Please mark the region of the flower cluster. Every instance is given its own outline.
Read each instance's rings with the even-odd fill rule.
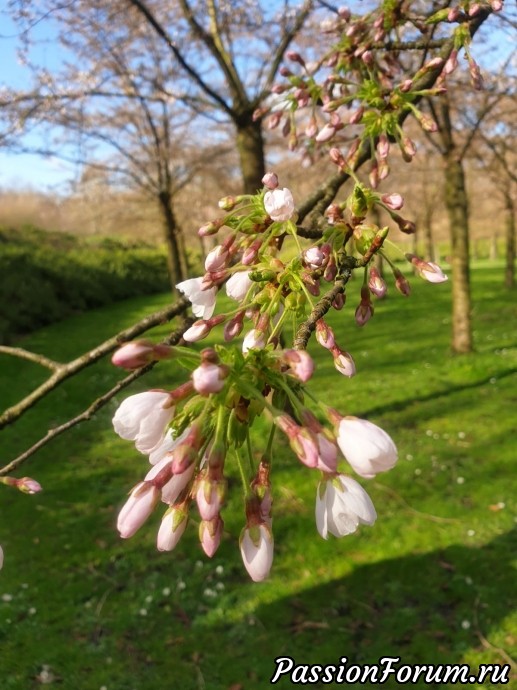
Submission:
[[[292,150],[302,149],[302,163],[310,165],[318,153],[331,147],[330,158],[342,168],[343,163],[335,161],[337,154],[353,170],[364,142],[370,149],[370,183],[375,188],[389,173],[390,144],[394,144],[404,160],[409,161],[416,155],[416,145],[401,128],[401,118],[411,114],[425,132],[436,132],[437,125],[432,116],[417,106],[422,98],[446,93],[447,78],[458,68],[458,52],[464,51],[473,87],[481,90],[483,83],[481,72],[471,53],[469,23],[481,12],[502,10],[503,0],[491,0],[481,3],[465,2],[460,6],[441,9],[430,15],[426,12],[419,17],[412,3],[403,8],[395,3],[381,3],[378,8],[366,14],[354,15],[348,8],[340,7],[332,21],[325,20],[320,32],[325,35],[324,50],[317,59],[307,60],[297,51],[286,51],[287,64],[279,69],[283,80],[271,87],[273,96],[268,105],[258,109],[254,115],[258,118],[268,114],[267,124],[270,129],[279,128]],[[430,31],[431,25],[440,25],[443,33],[451,38],[454,46],[445,59],[429,39],[436,34]],[[405,45],[409,48],[419,46],[429,58],[418,68],[407,68],[412,62],[405,60]],[[434,86],[427,88],[427,75],[433,75]],[[392,49],[399,42],[400,50]],[[340,146],[347,147],[341,154]]]
[[[366,480],[393,467],[398,457],[392,438],[371,422],[340,414],[315,399],[305,388],[314,371],[314,362],[305,349],[307,325],[310,321],[318,343],[331,354],[336,370],[347,378],[356,374],[353,357],[337,344],[334,332],[324,317],[327,311],[344,309],[346,282],[355,268],[365,272],[354,320],[362,327],[374,314],[371,296],[383,297],[388,286],[376,270],[369,266],[375,254],[382,251],[388,228],[379,228],[368,222],[368,213],[376,203],[391,211],[403,203],[398,195],[380,196],[357,182],[346,203],[329,209],[321,239],[303,248],[298,232],[294,199],[289,189],[280,189],[274,172],[264,177],[264,189],[255,195],[223,198],[219,205],[227,214],[200,228],[200,235],[215,234],[226,228],[226,236],[206,257],[204,275],[181,282],[177,288],[187,296],[198,319],[183,334],[184,343],[196,343],[221,325],[224,343],[198,352],[191,348],[139,342],[126,344],[113,356],[113,364],[131,369],[156,360],[171,360],[188,371],[188,378],[174,390],[154,390],[134,395],[122,402],[113,419],[114,429],[122,438],[133,441],[137,450],[148,456],[151,467],[132,491],[118,518],[118,530],[124,539],[132,536],[160,503],[167,505],[157,535],[158,550],[171,551],[186,529],[193,502],[198,506],[200,544],[209,558],[215,554],[223,535],[228,463],[236,463],[241,477],[246,519],[240,540],[243,563],[254,581],[261,581],[269,574],[273,557],[272,510],[272,457],[276,433],[282,433],[300,462],[320,474],[316,505],[316,526],[322,537],[350,535],[361,524],[373,525],[377,514],[365,489],[345,472],[347,467]],[[447,279],[438,267],[409,254],[407,258],[425,279],[436,282]],[[269,421],[268,441],[258,448],[250,431],[259,418]],[[216,314],[218,292],[222,287],[237,306],[223,314]],[[294,328],[294,348],[280,347],[285,323]],[[285,239],[291,239],[297,250],[294,257],[287,260],[281,250]],[[392,263],[397,288],[408,295],[408,283]],[[305,401],[310,397],[318,408],[312,411]],[[320,296],[323,285],[329,284],[329,291]]]

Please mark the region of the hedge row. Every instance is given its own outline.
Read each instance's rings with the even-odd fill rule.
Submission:
[[[123,299],[167,290],[169,286],[165,253],[143,242],[128,242],[110,238],[82,239],[68,234],[42,231],[31,227],[25,227],[18,230],[0,228],[0,343],[10,342],[17,336],[85,310]]]

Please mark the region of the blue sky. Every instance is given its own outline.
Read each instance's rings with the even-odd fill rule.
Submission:
[[[13,188],[28,187],[55,193],[67,193],[71,182],[81,172],[74,166],[53,157],[44,158],[40,156],[24,154],[11,154],[0,149],[0,188]],[[0,78],[0,85],[28,87],[30,83],[28,72],[18,60],[17,49],[19,42],[15,27],[5,11],[0,11],[0,64],[3,68]],[[474,47],[474,55],[481,63],[493,68],[495,64],[503,62],[505,57],[515,46],[515,41],[509,36],[495,28],[495,21],[491,20],[490,25],[483,29],[484,37],[489,41],[479,48]],[[63,58],[63,52],[54,37],[55,26],[52,22],[46,21],[41,23],[35,30],[35,36],[38,40],[37,45],[33,48],[32,57],[40,64],[50,70],[58,68]],[[37,135],[24,140],[29,144],[38,145]]]

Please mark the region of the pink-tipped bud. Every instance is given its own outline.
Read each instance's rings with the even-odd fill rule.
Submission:
[[[340,167],[344,167],[346,163],[345,159],[341,152],[338,148],[334,147],[329,150],[329,156],[332,162],[336,165]]]
[[[394,269],[395,285],[398,291],[404,296],[409,296],[411,292],[411,288],[409,282],[405,277],[398,269]]]
[[[323,347],[329,350],[331,350],[336,346],[335,341],[334,333],[331,327],[327,325],[323,319],[321,319],[316,322],[316,338],[318,343]]]
[[[224,523],[220,516],[216,516],[213,520],[208,521],[202,520],[199,527],[199,539],[204,552],[209,558],[213,557],[219,547],[224,527]]]
[[[327,207],[324,214],[329,224],[333,225],[343,220],[343,212],[341,208],[338,204],[332,204]]]
[[[447,15],[447,21],[449,22],[453,22],[457,21],[461,14],[461,12],[459,8],[458,7],[454,7],[449,9]]]
[[[381,276],[377,268],[373,267],[370,270],[369,275],[368,286],[369,290],[379,298],[383,298],[386,294],[387,290],[387,284]]]
[[[336,127],[329,123],[324,125],[324,126],[315,137],[316,142],[323,143],[328,141],[333,138],[336,132]]]
[[[240,197],[231,196],[227,196],[222,198],[218,201],[218,207],[223,210],[230,211],[234,209],[237,204],[240,200]]]
[[[150,362],[167,358],[172,352],[170,347],[164,345],[156,346],[149,341],[143,340],[130,342],[123,345],[114,353],[111,360],[114,365],[126,369],[131,370],[139,368]]]
[[[361,122],[364,112],[364,108],[365,107],[361,106],[360,107],[351,113],[349,119],[349,124],[353,125],[358,124]]]
[[[267,578],[272,565],[274,548],[274,543],[271,529],[266,523],[258,523],[260,524],[248,525],[242,532],[240,538],[240,548],[243,562],[248,573],[253,581],[258,582]]]
[[[412,158],[416,155],[416,147],[413,141],[409,137],[405,136],[399,141],[400,148],[403,157],[406,162],[411,162]]]
[[[187,342],[196,342],[205,338],[209,334],[211,329],[207,320],[197,320],[183,335],[183,339]]]
[[[202,519],[207,521],[212,520],[218,516],[225,499],[227,486],[227,483],[225,479],[216,480],[205,477],[199,481],[196,493],[196,500],[199,512]]]
[[[469,17],[474,17],[479,14],[483,6],[479,3],[474,3],[469,7],[468,12]]]
[[[220,270],[226,267],[229,255],[228,251],[223,245],[218,245],[207,254],[205,261],[205,270],[209,272],[215,272]]]
[[[277,175],[273,172],[266,172],[262,179],[262,182],[265,187],[270,190],[273,190],[277,188],[279,183]]]
[[[448,75],[455,71],[458,66],[458,59],[457,61],[458,54],[458,50],[453,49],[450,54],[445,64],[443,72]]]
[[[420,276],[421,277],[431,283],[440,283],[445,282],[449,279],[443,272],[441,268],[436,264],[432,262],[427,262],[412,254],[407,253],[406,257],[415,267]]]
[[[396,193],[390,194],[382,194],[381,199],[382,203],[390,209],[393,210],[399,210],[403,207],[404,203],[404,199],[401,195]]]
[[[295,350],[290,349],[282,351],[282,360],[289,366],[290,370],[288,373],[290,373],[304,383],[310,379],[314,370],[314,362],[308,353],[303,350]]]
[[[411,79],[405,79],[400,83],[399,88],[402,93],[406,93],[410,91],[412,89],[413,85],[413,80]]]
[[[192,379],[195,390],[201,395],[206,396],[215,393],[220,392],[224,386],[228,372],[226,368],[210,362],[202,362],[201,365],[192,372]]]
[[[340,18],[347,22],[350,20],[351,16],[351,12],[349,8],[345,6],[343,6],[338,8],[338,14]]]
[[[337,274],[337,266],[334,257],[330,256],[326,267],[324,273],[323,277],[325,281],[329,282],[333,282]]]
[[[178,543],[185,530],[188,520],[188,516],[187,507],[183,504],[171,507],[164,515],[157,536],[157,547],[159,551],[172,551]]]
[[[370,319],[373,316],[374,312],[373,306],[371,302],[369,289],[366,285],[361,290],[361,299],[360,303],[357,308],[355,314],[355,319],[357,324],[361,327],[365,325]]]
[[[210,236],[216,234],[220,228],[223,224],[223,220],[217,220],[215,221],[208,222],[199,228],[198,233],[199,236],[202,237]]]
[[[415,115],[423,130],[427,131],[432,133],[438,131],[438,126],[434,119],[428,115],[420,111],[416,111]]]
[[[334,366],[341,374],[350,378],[355,375],[356,371],[355,363],[350,353],[343,351],[337,346],[334,346],[331,351],[334,361]]]
[[[29,477],[24,477],[16,480],[16,488],[17,488],[24,493],[29,494],[35,494],[41,492],[42,488],[40,484],[35,480]]]
[[[498,12],[502,10],[504,5],[503,0],[489,0],[490,5],[493,12]]]
[[[122,538],[128,538],[134,535],[151,514],[160,497],[160,490],[150,482],[142,482],[135,486],[131,493],[129,498],[119,513],[117,521],[117,528]]]
[[[223,333],[225,342],[228,342],[239,336],[238,335],[242,332],[243,326],[244,312],[240,312],[234,317],[228,321],[224,328],[224,332]]]
[[[301,55],[297,52],[292,50],[286,52],[286,58],[291,61],[300,64],[301,66],[305,66],[305,62]]]
[[[377,145],[377,154],[380,159],[385,159],[389,156],[390,144],[387,135],[384,133],[380,133]]]

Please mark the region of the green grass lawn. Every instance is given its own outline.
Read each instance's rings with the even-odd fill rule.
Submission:
[[[450,284],[433,286],[413,279],[413,296],[406,300],[391,290],[389,298],[377,304],[375,318],[362,330],[353,323],[356,284],[349,293],[349,306],[331,318],[341,346],[354,354],[359,374],[350,381],[336,373],[326,350],[312,348],[318,369],[311,390],[344,413],[365,416],[387,430],[397,442],[401,459],[391,472],[363,482],[378,509],[378,522],[340,540],[322,541],[315,528],[314,503],[317,475],[301,465],[280,438],[273,467],[275,559],[270,580],[258,585],[250,582],[239,557],[238,536],[243,523],[236,479],[231,478],[230,497],[224,516],[228,533],[212,562],[205,558],[197,542],[196,516],[173,554],[157,553],[154,543],[160,510],[130,541],[120,540],[115,529],[116,516],[127,492],[146,471],[147,460],[113,433],[110,420],[123,395],[92,421],[55,440],[25,465],[17,476],[31,475],[44,486],[44,493],[30,497],[1,486],[0,540],[6,555],[0,578],[0,690],[32,690],[48,679],[64,690],[258,690],[269,687],[276,656],[291,656],[299,663],[372,663],[383,656],[400,656],[403,663],[508,663],[517,656],[517,510],[515,470],[517,414],[517,311],[515,295],[502,289],[502,267],[484,263],[473,270],[476,354],[462,357],[449,356]],[[104,361],[63,385],[12,427],[2,431],[0,460],[7,461],[50,428],[68,419],[115,382],[120,373]],[[60,360],[70,359],[168,300],[164,295],[113,305],[39,331],[20,344]],[[0,358],[0,408],[13,404],[47,374],[29,362]],[[162,364],[129,391],[172,385],[183,377],[173,364]],[[256,432],[257,449],[263,441],[264,426]],[[507,686],[517,688],[516,667]],[[292,687],[286,677],[276,687]],[[397,688],[395,680],[382,687]]]

